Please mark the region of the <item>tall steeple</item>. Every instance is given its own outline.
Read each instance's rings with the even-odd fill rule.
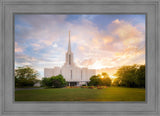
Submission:
[[[70,37],[70,30],[69,33],[69,37],[68,48],[68,52],[72,53],[71,52],[71,50]]]
[[[71,48],[70,35],[70,30],[69,33],[69,37],[68,46],[68,50],[66,54],[66,64],[69,65],[73,65],[73,53],[71,52]]]

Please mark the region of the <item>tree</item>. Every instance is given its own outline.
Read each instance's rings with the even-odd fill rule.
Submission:
[[[106,78],[101,78],[102,84],[101,85],[107,86],[111,86],[112,81],[111,80],[109,77],[104,77]]]
[[[104,72],[103,71],[102,75],[98,74],[97,76],[95,75],[90,78],[90,81],[88,85],[93,86],[99,86],[97,85],[102,86],[110,86],[111,84],[111,80],[108,74]]]
[[[136,78],[136,82],[135,82],[139,88],[140,87],[146,88],[145,87],[145,65],[140,65],[140,66],[137,71],[136,74],[137,75]]]
[[[37,71],[32,68],[28,66],[22,66],[24,67],[19,67],[16,69],[15,70],[15,86],[17,87],[21,87],[32,86],[39,80],[37,78],[39,74],[38,73]]]
[[[117,80],[114,80],[118,82],[112,82],[115,83],[113,84],[118,83],[118,85],[128,87],[145,87],[145,65],[135,65],[137,64],[130,66],[123,66],[119,68],[115,75],[117,76]]]
[[[100,79],[100,84],[98,85],[106,86],[110,86],[112,81],[111,80],[109,76],[106,72],[102,72],[102,75]]]
[[[120,86],[120,82],[122,82],[118,79],[120,78],[115,78],[113,81],[112,85],[115,86]]]
[[[99,83],[100,79],[99,78],[101,77],[94,75],[90,78],[90,82],[87,84],[90,86],[95,86],[99,85],[100,81]]]
[[[41,79],[43,80],[41,81],[42,85],[43,86],[48,87],[52,87],[52,80],[51,82],[50,78],[45,77]]]
[[[105,78],[109,78],[109,76],[106,72],[102,72],[102,76]]]
[[[135,67],[137,66],[135,65],[131,66],[123,66],[120,68],[118,70],[116,74],[116,75],[119,79],[120,81],[121,79],[120,85],[128,87],[134,87],[135,83],[135,77],[136,75],[135,74],[137,69]]]
[[[62,75],[56,75],[58,76],[46,77],[42,78],[42,86],[48,87],[59,88],[66,86],[66,81],[63,77]]]
[[[66,86],[66,81],[63,77],[62,75],[58,75],[54,77],[50,77],[54,80],[52,80],[53,86],[55,88],[60,88]]]

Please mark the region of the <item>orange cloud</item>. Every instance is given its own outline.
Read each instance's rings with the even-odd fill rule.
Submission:
[[[82,46],[80,46],[77,48],[81,51],[84,51],[86,49]]]
[[[105,45],[106,44],[107,44],[113,41],[114,38],[111,36],[106,36],[102,38]]]
[[[23,52],[23,49],[19,46],[17,42],[15,42],[15,52]]]
[[[120,23],[119,19],[117,19],[113,21],[111,22],[115,24],[120,24],[121,22]]]
[[[75,58],[76,59],[80,59],[76,61],[76,64],[82,67],[86,66],[89,68],[95,68],[116,67],[128,64],[143,63],[144,63],[145,59],[143,55],[145,54],[145,53],[144,49],[140,50],[140,48],[144,48],[145,44],[144,43],[145,38],[144,34],[142,30],[139,30],[140,24],[139,26],[135,26],[129,23],[122,20],[117,19],[111,23],[107,29],[108,30],[102,31],[98,30],[95,26],[95,25],[88,21],[84,20],[80,25],[76,25],[72,24],[70,26],[71,30],[73,27],[74,29],[71,33],[71,39],[72,45],[76,45],[78,46],[75,53],[74,52]],[[141,59],[142,60],[137,60],[137,59]],[[141,28],[142,29],[143,25]]]
[[[138,27],[134,26],[129,23],[122,20],[121,21],[117,19],[116,20],[112,22],[112,24],[108,27],[111,28],[112,33],[114,36],[118,36],[121,41],[122,41],[124,45],[128,46],[132,45],[130,46],[133,46],[140,42],[144,40],[144,33],[141,32],[143,31],[138,30]]]

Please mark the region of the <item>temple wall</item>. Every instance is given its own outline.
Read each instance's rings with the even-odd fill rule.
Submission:
[[[94,75],[96,75],[96,70],[93,69],[81,68],[74,66],[65,65],[61,68],[59,67],[51,68],[47,68],[46,70],[46,67],[44,71],[45,77],[57,76],[56,75],[62,74],[63,76],[66,80],[66,81],[71,82],[79,82],[83,83],[85,82],[89,82],[90,77]]]
[[[52,68],[45,68],[44,71],[44,77],[50,77],[54,75],[54,69]]]
[[[61,70],[60,72],[61,68],[59,67],[55,67],[53,71],[54,72],[54,76],[57,75],[61,74]]]

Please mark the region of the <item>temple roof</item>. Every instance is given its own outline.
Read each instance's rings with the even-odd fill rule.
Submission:
[[[71,48],[70,37],[70,30],[69,32],[69,37],[68,48],[68,52],[71,52]]]

